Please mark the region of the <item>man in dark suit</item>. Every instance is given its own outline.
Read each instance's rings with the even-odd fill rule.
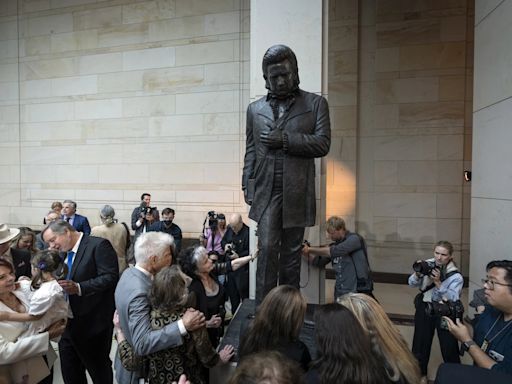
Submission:
[[[64,259],[69,269],[67,279],[58,282],[68,295],[73,318],[68,319],[67,327],[59,343],[62,374],[65,383],[74,384],[87,384],[85,371],[87,370],[94,383],[113,383],[112,363],[109,357],[112,339],[113,328],[112,319],[115,308],[114,301],[114,292],[118,279],[118,265],[116,253],[109,241],[104,239],[85,235],[77,231],[66,221],[61,220],[50,223],[42,232],[43,240],[48,244],[50,248],[64,253]]]
[[[77,214],[76,213],[77,203],[71,200],[65,200],[63,203],[63,208],[62,213],[63,211],[62,219],[69,223],[79,232],[82,232],[87,235],[90,235],[91,231],[91,228],[88,221],[87,217]]]
[[[256,302],[260,304],[264,297],[277,283],[279,277],[279,284],[289,284],[298,288],[300,280],[300,255],[305,227],[315,225],[315,158],[324,156],[328,153],[330,145],[330,125],[327,101],[323,97],[300,90],[296,56],[288,46],[278,45],[269,48],[263,58],[263,76],[269,91],[268,95],[250,104],[247,113],[246,138],[246,150],[242,181],[245,200],[251,206],[249,217],[258,223],[258,244],[259,252],[256,285]]]

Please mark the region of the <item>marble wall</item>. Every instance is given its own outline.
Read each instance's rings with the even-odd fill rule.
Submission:
[[[88,216],[93,224],[98,224],[98,209],[107,202],[114,206],[121,220],[127,221],[142,192],[152,192],[154,205],[161,209],[169,205],[177,211],[176,220],[186,233],[194,236],[200,231],[205,213],[210,210],[229,212],[245,210],[240,188],[245,109],[248,102],[249,59],[249,2],[242,0],[110,0],[106,1],[86,0],[9,0],[2,3],[0,25],[0,103],[1,129],[8,140],[2,139],[0,221],[38,227],[52,200],[72,199],[78,202],[78,211]]]
[[[512,41],[510,37],[512,33],[512,0],[498,1],[476,2],[475,13],[475,69],[473,114],[474,120],[473,151],[473,187],[471,201],[471,247],[470,288],[479,288],[481,284],[480,279],[485,276],[485,265],[492,260],[511,259],[512,240],[510,233],[512,226],[512,178],[509,164],[512,159],[509,142],[512,142],[512,131],[509,126],[512,119]]]
[[[463,182],[463,170],[471,167],[473,16],[472,1],[461,0],[448,2],[367,0],[361,1],[333,0],[329,33],[329,100],[333,116],[335,141],[329,155],[327,208],[327,215],[336,214],[346,217],[350,229],[354,228],[366,237],[370,246],[371,263],[374,271],[408,273],[414,260],[432,256],[432,243],[442,239],[453,242],[457,251],[455,257],[466,274],[468,270],[470,199],[470,185]]]

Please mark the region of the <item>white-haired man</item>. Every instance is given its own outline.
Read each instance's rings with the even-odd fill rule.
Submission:
[[[134,353],[140,356],[144,356],[157,351],[181,345],[186,334],[205,325],[205,319],[202,313],[191,308],[186,312],[181,320],[172,323],[159,330],[152,330],[150,323],[150,307],[149,294],[152,282],[152,276],[166,266],[171,265],[175,246],[173,236],[162,232],[148,232],[140,235],[136,241],[134,248],[136,266],[126,270],[121,277],[116,289],[115,296],[116,307],[119,317],[120,328],[129,344],[133,347]],[[118,383],[138,383],[143,376],[142,371],[128,371],[122,365],[118,354],[115,362],[116,378]]]

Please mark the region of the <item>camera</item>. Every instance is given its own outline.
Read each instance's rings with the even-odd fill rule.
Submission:
[[[462,321],[464,310],[463,304],[460,300],[454,301],[447,300],[449,301],[425,303],[425,313],[429,316],[444,316],[449,317],[452,321],[456,322],[456,319],[460,319]]]
[[[213,231],[217,228],[218,224],[218,216],[215,211],[210,211],[207,213],[208,219],[208,225],[211,229]]]
[[[412,266],[414,271],[423,275],[430,275],[433,270],[435,269],[439,269],[439,267],[432,261],[428,261],[422,260],[420,261],[416,261]]]
[[[234,252],[233,247],[234,247],[233,243],[230,243],[226,244],[225,256],[231,258]]]

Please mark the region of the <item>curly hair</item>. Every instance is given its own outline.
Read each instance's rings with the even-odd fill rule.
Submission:
[[[156,274],[154,278],[151,290],[150,301],[154,309],[171,310],[186,305],[187,301],[187,291],[186,282],[180,269],[176,264],[171,266],[165,267]]]
[[[203,257],[208,257],[206,249],[202,246],[194,246],[186,248],[180,255],[179,261],[182,271],[192,278],[196,278],[196,275],[198,263]]]

